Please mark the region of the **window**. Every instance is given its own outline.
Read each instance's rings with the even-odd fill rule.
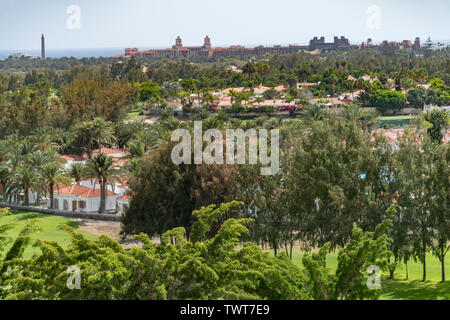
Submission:
[[[54,209],[58,210],[59,208],[59,203],[58,199],[54,199]]]
[[[69,210],[68,207],[68,202],[69,201],[65,200],[63,202],[63,209],[64,211],[68,211]]]
[[[79,208],[81,209],[85,209],[86,207],[86,202],[84,201],[79,201]]]

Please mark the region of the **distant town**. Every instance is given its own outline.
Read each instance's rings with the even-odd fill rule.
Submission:
[[[234,45],[227,47],[213,47],[210,36],[205,37],[201,46],[184,46],[182,38],[178,36],[175,41],[175,43],[171,48],[163,49],[156,49],[140,50],[137,48],[126,48],[123,54],[114,55],[113,58],[129,58],[134,56],[135,58],[144,59],[151,57],[189,57],[193,56],[214,57],[242,56],[253,55],[261,56],[268,54],[285,54],[302,53],[307,52],[312,54],[325,53],[337,50],[343,50],[352,48],[360,50],[378,48],[389,48],[395,50],[408,50],[420,54],[422,50],[421,39],[417,36],[414,41],[408,40],[404,40],[400,42],[385,40],[378,44],[374,43],[371,38],[359,45],[351,44],[348,38],[344,36],[335,36],[333,42],[326,42],[325,37],[315,37],[309,41],[309,45],[300,45],[296,44],[282,45],[247,47],[240,45]],[[9,55],[7,59],[18,60],[29,60],[46,59],[45,38],[42,34],[41,41],[41,55],[37,56],[26,53],[20,52]],[[429,38],[427,42],[431,43]]]
[[[313,52],[311,53],[324,52],[353,48],[358,49],[379,48],[388,47],[399,50],[411,50],[417,52],[421,52],[421,41],[419,37],[415,38],[414,42],[410,40],[403,40],[402,42],[384,41],[378,45],[373,42],[371,38],[359,45],[351,45],[349,39],[344,36],[339,37],[335,36],[333,42],[326,42],[325,37],[315,37],[309,41],[309,45],[303,45],[291,44],[287,46],[276,45],[268,47],[260,46],[249,48],[239,45],[235,45],[228,47],[212,47],[211,38],[207,35],[204,39],[202,46],[184,46],[180,35],[176,39],[173,47],[165,49],[152,49],[141,51],[137,48],[126,48],[125,53],[114,56],[114,58],[129,58],[133,56],[137,58],[160,57],[176,57],[181,56],[185,57],[192,56],[222,57],[231,56],[259,55],[272,54],[286,54],[306,52]]]

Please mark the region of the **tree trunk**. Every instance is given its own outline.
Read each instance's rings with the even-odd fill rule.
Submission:
[[[49,185],[49,189],[50,205],[50,209],[54,209],[54,185],[52,184]]]
[[[426,280],[426,251],[424,247],[423,260],[423,280],[421,281],[425,282]]]
[[[293,243],[291,243],[290,246],[290,260],[294,259],[293,258]]]
[[[89,160],[90,159],[92,159],[92,143],[91,140],[88,144],[87,151]]]
[[[445,275],[445,257],[446,256],[442,257],[441,261],[442,275],[442,283],[445,283],[446,280]]]
[[[389,280],[393,280],[394,278],[394,274],[395,270],[390,269],[389,271],[390,273]]]
[[[274,246],[274,256],[277,256],[277,248],[278,247]]]
[[[408,266],[408,262],[407,261],[405,262],[406,268],[406,280],[409,280]]]
[[[29,191],[27,187],[24,191],[24,204],[25,206],[29,206]]]
[[[107,189],[106,183],[102,182],[100,183],[101,191],[101,195],[100,202],[99,213],[102,214],[106,212],[106,196],[107,198],[106,191],[106,187]]]
[[[327,266],[326,255],[324,258],[324,262],[323,267],[326,268]]]

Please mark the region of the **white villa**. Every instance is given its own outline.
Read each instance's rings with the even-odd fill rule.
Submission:
[[[86,179],[77,184],[73,181],[71,185],[67,186],[60,185],[54,188],[54,210],[88,213],[97,213],[100,206],[101,192],[99,182],[95,179]],[[126,181],[128,177],[123,177],[123,182],[110,183],[107,187],[106,212],[122,215],[128,207],[131,196],[129,195],[129,187]],[[129,154],[126,150],[102,148],[101,152],[112,158],[116,167],[120,167],[128,161],[127,156]],[[81,157],[76,155],[60,155],[60,158],[66,161],[63,165],[64,169],[69,169],[74,163],[85,164],[89,160],[86,154]],[[34,191],[29,191],[29,198],[30,205],[37,205],[46,204],[50,209],[50,200],[46,197],[38,199],[38,194]],[[0,184],[0,201],[8,201],[2,197],[3,193],[3,186]],[[24,197],[23,192],[16,201],[23,205]],[[93,156],[97,156],[101,150],[93,150]]]
[[[84,165],[86,162],[86,160],[82,157],[74,155],[61,155],[60,158],[66,161],[65,165],[63,166],[67,169],[68,169],[73,165],[71,164],[78,163]]]
[[[79,185],[72,185],[68,187],[64,186],[55,187],[54,194],[54,209],[57,210],[92,213],[98,212],[100,204],[100,196],[101,190],[98,188],[91,188]],[[116,211],[116,200],[121,196],[108,190],[107,192],[106,207],[106,212],[112,212]],[[50,208],[50,203],[47,204]]]
[[[117,201],[117,211],[118,215],[122,215],[125,213],[129,206],[129,202],[131,198],[131,196],[129,195],[123,195],[123,196],[118,198]]]

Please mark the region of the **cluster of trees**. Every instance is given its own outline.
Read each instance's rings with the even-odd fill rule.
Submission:
[[[123,179],[122,174],[126,174],[126,169],[118,169],[113,159],[102,153],[90,158],[85,165],[75,163],[69,168],[64,167],[64,161],[58,154],[60,147],[55,143],[50,141],[48,137],[36,135],[19,141],[17,136],[12,136],[0,142],[0,183],[3,188],[3,199],[10,203],[22,203],[26,206],[33,204],[41,205],[41,199],[49,199],[49,209],[54,209],[54,195],[55,189],[76,183],[80,183],[83,179],[95,179],[100,183],[101,197],[99,212],[105,213],[106,193],[108,184]]]
[[[332,250],[345,246],[351,239],[353,222],[366,231],[373,231],[386,219],[393,219],[395,237],[389,248],[395,248],[390,267],[394,271],[400,261],[419,260],[424,264],[424,279],[426,279],[426,253],[432,251],[442,263],[443,282],[445,278],[444,258],[449,248],[450,226],[449,193],[449,147],[433,136],[433,127],[440,123],[428,124],[428,136],[423,128],[407,131],[394,145],[384,137],[370,132],[367,115],[355,106],[348,106],[340,117],[330,117],[319,108],[311,108],[305,121],[272,119],[240,120],[226,121],[215,117],[204,120],[204,128],[243,128],[279,128],[282,156],[280,172],[273,176],[259,176],[260,167],[256,165],[218,165],[214,166],[174,165],[170,158],[173,145],[170,141],[160,141],[149,155],[142,158],[142,164],[130,181],[133,197],[129,209],[123,219],[124,235],[144,232],[152,236],[161,235],[165,231],[180,225],[186,229],[187,235],[191,234],[192,222],[190,212],[206,204],[218,204],[233,198],[244,202],[244,208],[240,212],[241,217],[255,219],[250,229],[249,239],[273,249],[276,255],[282,248],[291,257],[294,244],[301,243],[304,249],[309,250],[329,243]]]
[[[261,84],[266,86],[287,85],[286,99],[303,103],[312,97],[296,89],[297,81],[320,82],[311,93],[321,97],[360,90],[359,101],[363,106],[374,106],[381,112],[395,111],[406,105],[419,108],[426,104],[449,104],[450,54],[448,50],[430,52],[424,57],[411,57],[400,52],[386,55],[381,51],[348,51],[318,56],[303,54],[270,57],[264,61],[235,59],[219,60],[154,59],[150,61],[136,61],[99,63],[89,60],[96,66],[80,66],[67,70],[30,70],[25,75],[0,73],[0,182],[5,188],[5,196],[16,202],[23,193],[25,205],[31,190],[39,197],[52,197],[54,186],[92,177],[100,180],[103,200],[107,184],[121,175],[127,175],[133,196],[130,207],[123,218],[123,236],[139,234],[144,246],[128,251],[105,236],[93,242],[72,231],[72,244],[67,250],[45,240],[35,242],[42,252],[30,259],[22,259],[23,250],[31,241],[29,234],[35,230],[33,223],[26,227],[1,263],[0,298],[65,298],[170,299],[193,298],[330,299],[377,298],[377,291],[367,291],[363,281],[367,266],[378,265],[394,273],[400,261],[419,260],[423,265],[423,279],[426,279],[426,254],[431,251],[442,263],[442,280],[445,281],[445,258],[450,248],[449,171],[450,148],[442,142],[442,132],[448,125],[448,114],[436,111],[426,114],[422,127],[405,133],[396,145],[371,132],[378,114],[362,110],[356,105],[347,105],[340,114],[332,116],[318,106],[308,106],[302,119],[281,120],[262,117],[251,120],[230,119],[223,111],[210,116],[207,108],[190,120],[202,120],[204,129],[280,129],[281,170],[273,176],[259,176],[261,165],[173,165],[171,133],[178,128],[193,130],[193,121],[179,122],[165,109],[158,123],[150,124],[140,121],[124,122],[125,116],[137,101],[164,107],[167,99],[179,98],[187,111],[196,101],[207,104],[214,102],[213,90],[231,87],[244,87],[250,89],[241,93],[230,92],[235,112],[252,99],[251,89]],[[111,159],[101,153],[94,157],[93,150],[107,146],[126,148],[130,155],[123,172],[118,172]],[[66,268],[77,264],[88,275],[81,291],[68,291],[65,286]],[[68,172],[61,169],[58,154],[86,154],[89,160],[86,168],[75,165]],[[291,258],[296,243],[307,251],[322,247],[318,254],[304,256],[304,273],[294,267],[281,251]],[[339,267],[333,280],[328,280],[325,255],[330,250],[339,250]],[[275,99],[279,93],[269,89],[264,95],[264,99]],[[151,244],[148,236],[161,236],[161,245]],[[274,249],[275,258],[265,253],[258,246]],[[371,82],[360,79],[365,73],[379,79]],[[433,79],[428,90],[420,85],[428,79]],[[9,227],[1,227],[0,244],[4,243],[4,231]],[[230,63],[241,70],[229,69]]]
[[[142,243],[142,248],[124,249],[119,243],[105,236],[101,236],[96,240],[90,240],[66,226],[61,227],[72,235],[69,248],[63,248],[54,242],[32,239],[32,233],[40,229],[35,220],[29,221],[16,239],[9,239],[5,232],[14,225],[1,225],[0,230],[0,254],[8,241],[15,240],[5,256],[0,255],[0,299],[39,299],[50,300],[71,299],[145,300],[208,299],[285,300],[378,299],[381,290],[367,288],[367,269],[370,265],[385,268],[389,254],[387,232],[389,221],[379,226],[375,233],[363,233],[360,229],[354,228],[351,243],[339,252],[339,264],[333,280],[327,280],[328,271],[320,263],[327,251],[327,246],[317,255],[306,255],[304,259],[305,271],[298,268],[284,255],[275,257],[264,251],[256,244],[242,240],[252,219],[238,218],[226,219],[217,230],[213,227],[243,204],[234,201],[220,206],[204,207],[193,213],[196,219],[188,242],[185,238],[185,228],[175,228],[162,235],[160,244],[152,243],[147,235],[143,234],[134,237]],[[24,249],[31,245],[41,250],[29,259],[23,257]],[[73,271],[79,272],[79,284],[72,278],[72,288],[67,285]],[[0,217],[9,212],[1,209]]]
[[[90,120],[96,117],[101,117],[107,120],[116,122],[120,119],[124,119],[130,110],[130,105],[136,98],[136,91],[128,82],[114,81],[104,75],[104,68],[81,68],[73,69],[69,72],[58,77],[59,80],[53,78],[54,74],[50,72],[37,73],[33,72],[26,75],[24,81],[13,91],[6,91],[0,94],[0,137],[16,133],[25,136],[29,135],[37,128],[48,127],[65,130],[73,129],[76,125],[83,121]]]
[[[42,69],[32,68],[26,73],[6,72],[0,73],[0,137],[15,133],[25,136],[31,134],[34,128],[46,126],[57,129],[70,130],[81,122],[98,117],[115,122],[125,118],[137,101],[164,107],[167,99],[180,99],[185,109],[189,111],[194,103],[212,105],[215,99],[212,91],[232,87],[249,88],[248,92],[230,94],[237,110],[250,101],[258,103],[263,101],[253,101],[250,95],[253,88],[261,84],[270,87],[285,85],[290,89],[282,97],[288,101],[298,101],[300,105],[308,102],[312,95],[323,98],[361,89],[359,99],[362,105],[377,107],[381,112],[396,111],[409,103],[410,107],[421,108],[425,104],[445,105],[450,103],[450,61],[447,50],[433,52],[430,56],[405,60],[401,53],[387,59],[377,51],[351,51],[347,52],[325,54],[326,58],[305,54],[267,57],[263,62],[253,58],[250,62],[238,59],[197,61],[193,63],[185,59],[139,61],[133,58],[125,62],[112,59],[80,60],[80,65],[59,69],[46,64],[57,60],[34,62],[42,65]],[[311,89],[311,93],[297,90],[295,84],[300,81],[320,83]],[[264,99],[274,99],[280,96],[273,90],[267,90]],[[359,78],[366,73],[379,80],[372,83]],[[433,79],[429,90],[416,85],[426,83],[428,79]],[[406,98],[401,90],[409,90]],[[350,74],[357,80],[349,80]],[[237,69],[229,68],[233,64]]]

